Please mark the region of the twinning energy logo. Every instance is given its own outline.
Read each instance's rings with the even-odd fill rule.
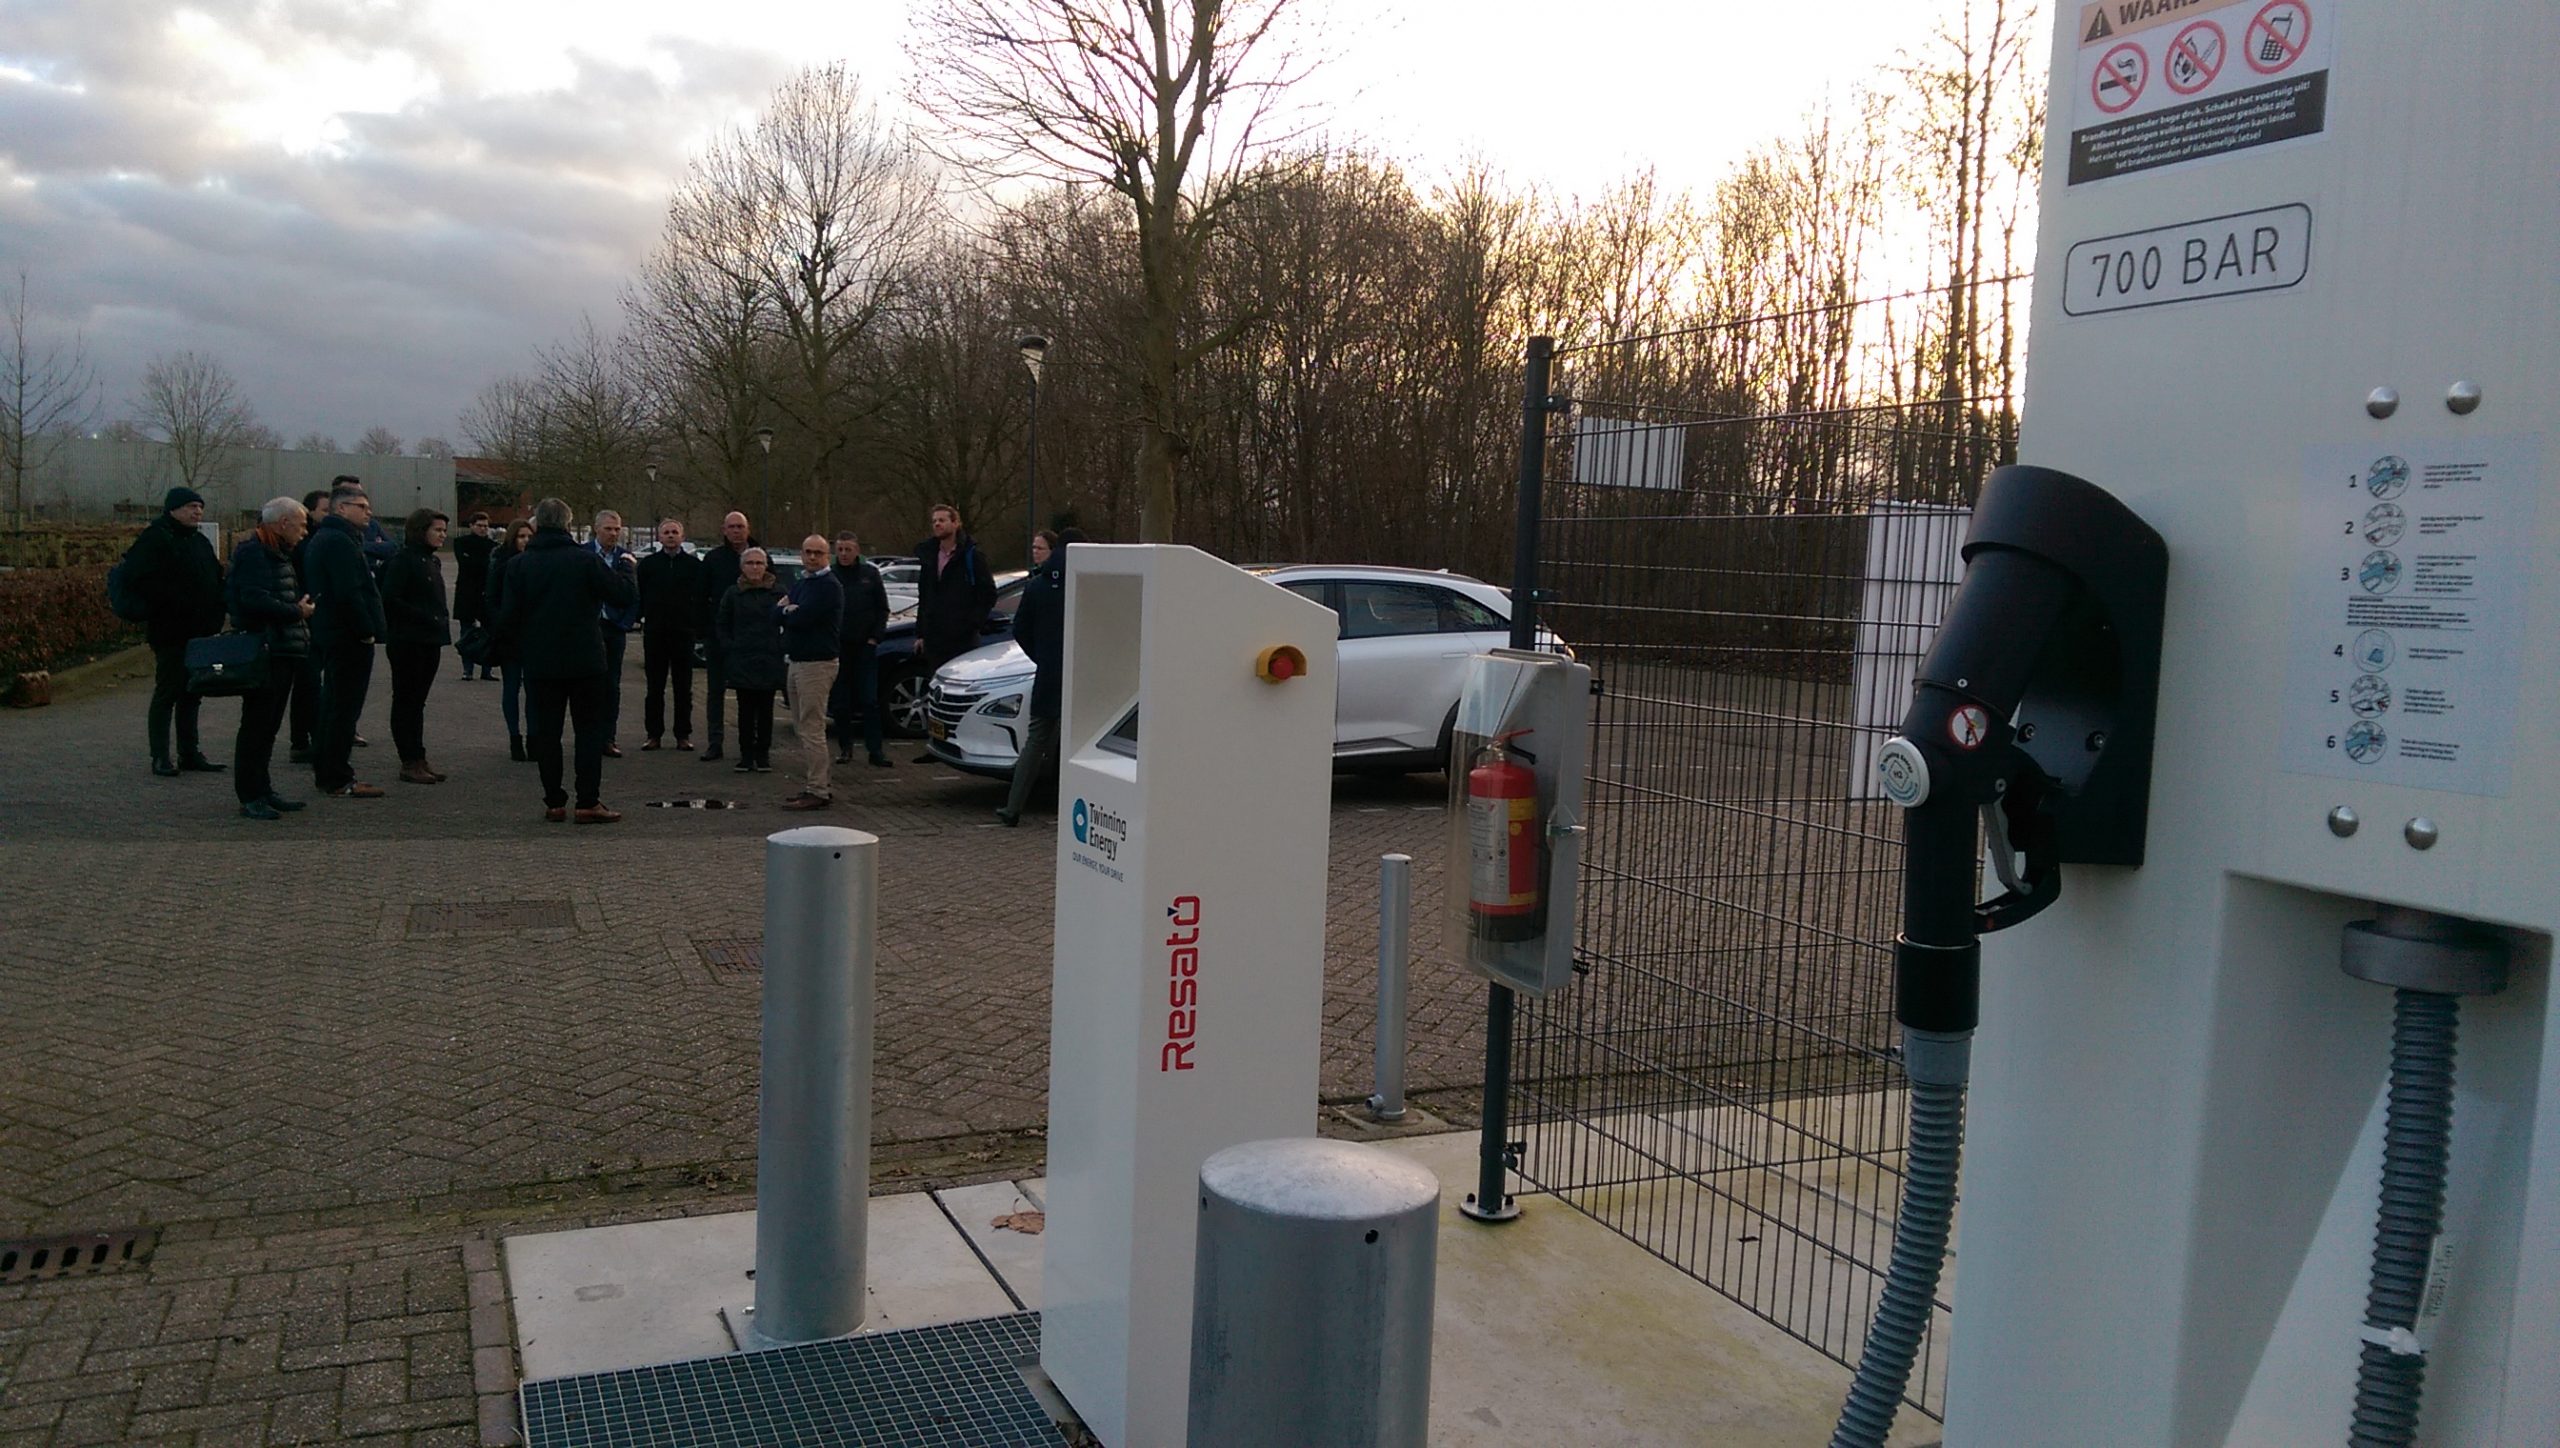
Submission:
[[[1115,862],[1129,834],[1128,821],[1107,809],[1092,805],[1086,799],[1078,798],[1073,804],[1070,817],[1071,829],[1076,842],[1089,848],[1106,860]]]

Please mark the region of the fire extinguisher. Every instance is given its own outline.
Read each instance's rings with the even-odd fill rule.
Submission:
[[[1532,731],[1520,730],[1498,735],[1479,750],[1468,773],[1466,809],[1471,861],[1468,907],[1471,930],[1478,938],[1496,941],[1516,941],[1534,938],[1539,931],[1544,867],[1542,841],[1537,825],[1537,786],[1533,771],[1511,758],[1510,740]]]

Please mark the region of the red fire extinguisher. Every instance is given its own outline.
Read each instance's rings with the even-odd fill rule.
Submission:
[[[1533,771],[1511,758],[1510,740],[1532,731],[1520,730],[1500,735],[1480,748],[1468,773],[1466,809],[1471,861],[1468,903],[1470,927],[1480,939],[1514,941],[1534,938],[1538,931],[1543,873],[1542,843],[1537,826],[1537,787]]]

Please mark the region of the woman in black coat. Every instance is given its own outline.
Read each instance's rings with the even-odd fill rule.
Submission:
[[[386,627],[385,650],[392,677],[391,729],[401,762],[400,779],[415,784],[440,784],[447,776],[432,769],[424,753],[423,726],[426,699],[439,670],[442,651],[451,644],[450,606],[439,552],[448,536],[449,518],[432,508],[420,508],[406,518],[404,545],[385,567],[379,588]]]
[[[510,757],[513,762],[531,762],[531,756],[525,746],[521,725],[521,700],[523,677],[514,641],[499,633],[493,638],[489,657],[500,666],[502,712],[510,739]],[[490,561],[485,589],[482,617],[492,624],[503,616],[505,576],[508,565],[525,551],[533,531],[530,521],[521,520],[509,525],[505,540]]]
[[[765,549],[750,546],[741,556],[739,581],[723,593],[715,609],[714,632],[726,662],[726,678],[738,698],[739,771],[769,772],[774,700],[786,682],[787,666],[782,634],[782,590],[777,586]]]

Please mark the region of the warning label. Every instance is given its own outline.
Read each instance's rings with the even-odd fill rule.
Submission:
[[[2081,7],[2068,184],[2074,185],[2312,136],[2324,131],[2335,0],[2109,0]]]

